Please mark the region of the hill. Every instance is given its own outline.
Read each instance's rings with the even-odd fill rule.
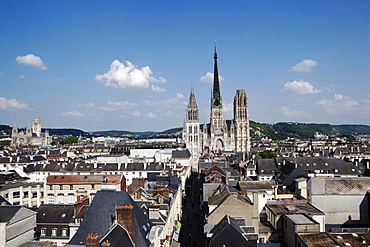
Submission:
[[[313,138],[315,133],[318,132],[321,134],[331,136],[335,135],[338,136],[349,136],[366,135],[370,135],[370,126],[366,125],[341,125],[319,124],[294,123],[288,122],[273,124],[263,124],[250,121],[251,133],[251,137],[255,137],[259,135],[263,135],[268,137],[274,140],[279,140],[289,138],[297,138],[306,139]]]
[[[295,138],[306,139],[313,138],[315,133],[318,132],[321,134],[331,136],[347,136],[370,135],[370,126],[366,125],[341,125],[319,124],[296,123],[288,122],[283,122],[274,124],[258,123],[250,120],[251,136],[253,138],[259,136],[265,136],[274,140],[282,140],[288,138]],[[149,138],[176,138],[181,137],[182,131],[182,127],[173,128],[160,132],[147,131],[141,132],[135,132],[120,130],[99,131],[91,132],[86,132],[82,130],[70,128],[56,129],[48,129],[51,136],[52,135],[65,136],[69,135],[86,137],[95,136],[125,137],[130,139]],[[7,125],[0,125],[0,131],[10,134],[11,132],[11,127]],[[232,120],[226,120],[227,124],[230,126]],[[203,123],[199,126],[203,129]],[[209,123],[208,126],[209,131]]]

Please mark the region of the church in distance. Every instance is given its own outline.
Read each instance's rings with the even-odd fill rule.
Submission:
[[[217,60],[217,53],[215,47],[214,58],[214,73],[213,86],[211,94],[210,125],[204,124],[202,129],[200,128],[199,111],[196,101],[194,89],[191,90],[190,95],[189,102],[186,109],[186,114],[184,122],[182,137],[187,147],[192,154],[196,156],[206,154],[210,152],[233,151],[245,158],[249,157],[250,149],[249,118],[248,111],[248,102],[246,93],[244,89],[238,89],[234,98],[233,111],[233,116],[234,118],[228,126],[223,116],[223,110],[222,99],[219,80]]]

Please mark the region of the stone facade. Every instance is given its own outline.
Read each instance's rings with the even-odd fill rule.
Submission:
[[[18,131],[16,120],[14,120],[14,122],[12,132],[12,137],[11,146],[28,145],[48,145],[52,142],[52,138],[47,130],[43,133],[41,131],[41,120],[38,118],[34,118],[33,123],[32,121],[32,126],[31,128],[30,120],[28,121],[28,125],[25,131],[21,130],[22,131]]]
[[[199,110],[196,103],[194,91],[193,88],[190,93],[190,97],[188,105],[186,109],[186,115],[183,130],[183,139],[187,146],[187,147],[192,154],[206,154],[209,150],[213,152],[230,151],[238,152],[243,154],[243,158],[247,158],[250,152],[249,121],[247,97],[245,91],[241,89],[236,91],[236,95],[234,99],[234,118],[229,127],[227,124],[223,114],[222,96],[221,95],[218,71],[217,58],[217,53],[215,49],[214,58],[214,75],[212,92],[211,96],[210,125],[209,130],[205,122],[202,131],[200,131],[199,118]]]

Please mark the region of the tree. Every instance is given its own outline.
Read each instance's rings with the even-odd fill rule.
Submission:
[[[265,150],[261,152],[258,152],[254,151],[251,153],[259,155],[262,159],[271,159],[277,157],[277,153],[271,150]]]

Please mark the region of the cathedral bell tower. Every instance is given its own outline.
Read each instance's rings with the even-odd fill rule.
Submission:
[[[201,148],[200,141],[200,129],[199,114],[199,110],[196,101],[194,91],[194,89],[191,89],[189,100],[189,102],[186,109],[186,114],[184,122],[183,131],[182,136],[188,150],[189,150],[193,157],[198,157],[200,153]]]
[[[218,57],[217,54],[216,47],[215,45],[214,56],[214,73],[213,86],[211,96],[211,107],[210,126],[211,124],[210,133],[210,142],[211,150],[216,152],[225,150],[226,143],[228,134],[226,122],[223,116],[222,96],[221,96],[219,80],[218,67],[217,61]]]

